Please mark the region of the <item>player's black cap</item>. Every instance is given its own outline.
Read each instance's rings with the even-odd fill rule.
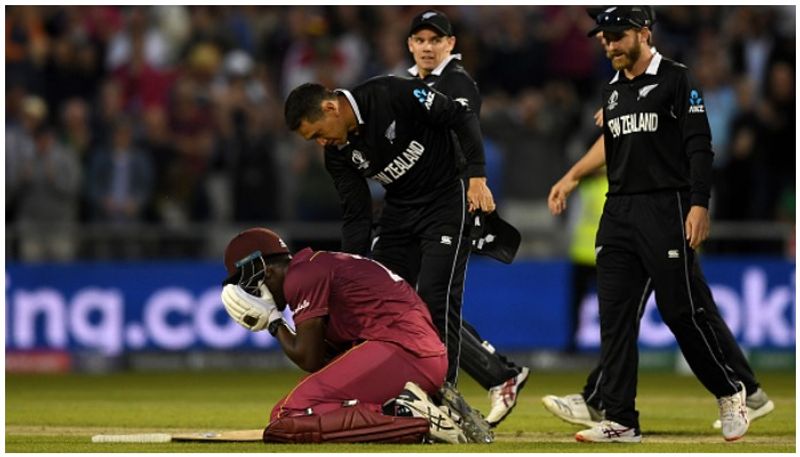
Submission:
[[[423,12],[413,18],[409,32],[409,37],[419,30],[425,28],[431,29],[443,36],[451,36],[453,35],[451,23],[445,14],[437,10],[430,9]]]
[[[600,11],[595,10],[587,11],[595,20],[597,25],[586,35],[591,37],[602,31],[617,32],[623,32],[628,29],[633,28],[652,27],[655,22],[655,12],[653,8],[649,6],[613,6]]]
[[[513,226],[501,218],[495,210],[494,212],[487,214],[480,212],[473,216],[471,231],[470,236],[472,245],[471,249],[474,253],[491,257],[504,263],[508,264],[512,263],[517,252],[521,241],[521,236],[519,231]]]

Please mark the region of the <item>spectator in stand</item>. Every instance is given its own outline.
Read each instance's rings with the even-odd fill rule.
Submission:
[[[101,149],[93,158],[90,167],[88,194],[93,207],[93,216],[95,220],[120,225],[125,225],[142,221],[142,213],[152,193],[153,183],[153,170],[149,157],[133,146],[133,126],[128,118],[121,117],[115,121],[112,133],[112,143],[106,148]]]
[[[58,143],[55,133],[51,127],[44,124],[36,127],[33,136],[34,149],[32,154],[23,157],[18,169],[18,219],[20,230],[20,251],[22,260],[32,262],[55,261],[69,261],[74,259],[76,251],[75,233],[77,218],[77,205],[81,180],[81,171],[80,164],[74,152]]]

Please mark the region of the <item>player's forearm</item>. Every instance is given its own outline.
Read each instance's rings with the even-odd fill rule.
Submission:
[[[593,173],[605,165],[605,150],[603,136],[600,136],[581,159],[571,167],[565,176],[575,180],[580,181],[584,177]]]
[[[454,127],[453,129],[457,137],[467,162],[467,168],[466,172],[468,177],[485,177],[485,157],[480,125],[476,115],[470,114],[468,118],[465,122]]]
[[[690,157],[690,163],[691,205],[707,208],[710,199],[713,153],[710,149],[694,152]]]
[[[324,350],[315,350],[311,347],[306,347],[301,339],[286,326],[284,325],[278,328],[275,338],[279,341],[284,352],[298,367],[307,372],[315,372],[324,365]]]

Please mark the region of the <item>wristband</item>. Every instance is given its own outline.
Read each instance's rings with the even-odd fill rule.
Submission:
[[[269,323],[267,329],[270,335],[274,337],[276,337],[280,325],[285,325],[285,321],[281,318],[282,319],[277,319]]]

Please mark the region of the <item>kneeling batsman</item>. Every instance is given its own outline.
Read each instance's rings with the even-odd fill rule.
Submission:
[[[304,249],[292,256],[283,240],[276,233],[264,228],[253,228],[238,234],[226,247],[224,260],[229,276],[224,282],[222,301],[230,317],[250,331],[267,331],[278,340],[287,356],[309,374],[273,408],[262,438],[266,442],[372,442],[417,443],[427,441],[462,443],[476,440],[463,432],[459,415],[447,408],[435,405],[428,396],[437,392],[443,384],[447,368],[446,351],[437,334],[426,305],[408,284],[381,264],[365,258],[348,254]],[[296,330],[291,330],[281,314],[287,306],[292,310]]]

